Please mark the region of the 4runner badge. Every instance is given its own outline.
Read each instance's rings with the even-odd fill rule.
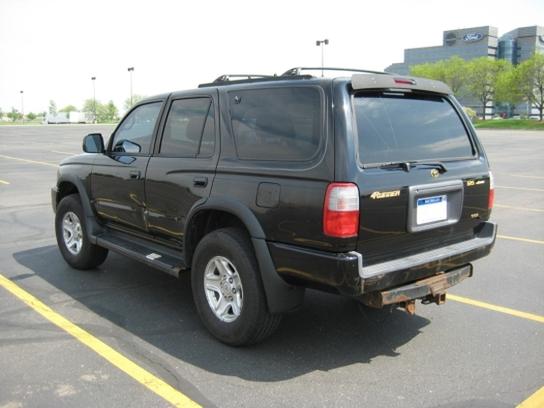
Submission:
[[[377,191],[372,193],[370,196],[371,199],[381,199],[388,198],[399,197],[400,195],[400,190],[397,190],[395,191],[381,192]]]

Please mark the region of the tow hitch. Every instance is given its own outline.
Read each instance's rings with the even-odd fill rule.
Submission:
[[[457,284],[468,277],[472,276],[472,264],[467,264],[465,266],[452,270],[406,285],[382,291],[374,292],[362,296],[362,302],[368,306],[377,308],[381,308],[387,305],[397,304],[405,309],[411,315],[415,314],[415,301],[420,298],[423,304],[436,303],[438,306],[446,302],[446,289]]]

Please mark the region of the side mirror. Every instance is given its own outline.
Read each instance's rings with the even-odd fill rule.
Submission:
[[[102,135],[99,133],[92,133],[85,136],[83,140],[83,151],[86,153],[104,153],[105,148],[104,147],[104,143]]]

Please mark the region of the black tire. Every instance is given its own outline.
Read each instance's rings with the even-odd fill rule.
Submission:
[[[74,268],[84,270],[96,268],[104,262],[108,254],[108,250],[93,244],[88,239],[85,222],[85,218],[79,196],[74,193],[63,198],[58,205],[55,218],[55,229],[58,246],[63,257],[68,264]],[[80,220],[82,232],[82,241],[81,248],[77,254],[73,254],[68,248],[63,237],[63,218],[68,211],[74,213]]]
[[[198,313],[204,325],[210,333],[223,343],[234,346],[243,346],[258,343],[271,335],[279,325],[282,315],[269,313],[257,263],[250,241],[244,232],[235,228],[223,228],[212,232],[204,237],[199,243],[195,251],[192,264],[191,281],[193,296]],[[240,314],[234,321],[228,322],[222,321],[213,311],[207,299],[204,287],[204,276],[207,264],[216,256],[226,257],[237,270],[243,290],[243,303]]]

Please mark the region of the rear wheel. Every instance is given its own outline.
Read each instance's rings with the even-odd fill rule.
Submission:
[[[243,231],[235,228],[224,228],[212,232],[204,237],[197,246],[193,259],[191,276],[193,296],[198,313],[204,325],[219,340],[227,344],[237,346],[253,344],[263,340],[274,332],[281,320],[281,315],[269,314],[257,264],[249,239]]]
[[[91,269],[96,267],[104,262],[108,254],[108,250],[91,243],[88,238],[84,221],[84,215],[79,196],[73,194],[63,198],[58,205],[55,220],[55,226],[57,242],[61,253],[66,262],[73,267],[77,269]]]

